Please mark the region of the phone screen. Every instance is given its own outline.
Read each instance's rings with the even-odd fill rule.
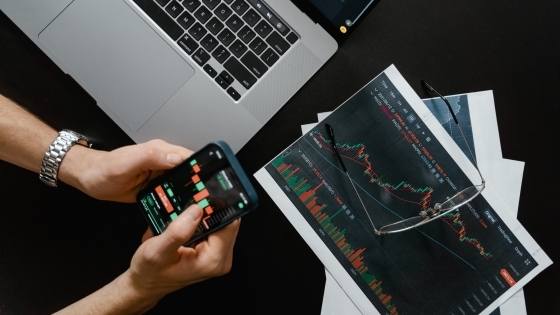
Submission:
[[[177,218],[186,208],[195,203],[199,205],[204,211],[203,217],[192,239],[196,238],[212,230],[237,217],[252,208],[247,194],[243,188],[223,151],[216,145],[211,144],[187,159],[186,161],[157,180],[140,194],[138,200],[145,212],[156,234],[161,234],[171,222]]]

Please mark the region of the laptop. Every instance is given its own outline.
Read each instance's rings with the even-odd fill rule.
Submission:
[[[378,0],[5,0],[0,2],[0,9],[22,30],[66,73],[76,81],[92,96],[103,111],[109,116],[137,143],[157,138],[195,150],[214,140],[225,140],[236,153],[311,77],[336,51],[339,46]]]

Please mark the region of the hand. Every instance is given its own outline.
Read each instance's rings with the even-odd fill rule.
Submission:
[[[151,232],[145,234],[144,241],[132,258],[131,266],[127,272],[130,281],[137,290],[151,298],[155,297],[160,298],[164,295],[194,283],[210,278],[226,274],[231,268],[234,243],[239,229],[240,219],[221,229],[209,235],[207,239],[192,247],[183,247],[182,245],[189,240],[195,231],[202,217],[202,209],[196,205],[192,205],[174,220],[161,235],[147,239]]]
[[[60,166],[59,179],[81,190],[92,197],[103,200],[126,202],[135,202],[136,194],[152,180],[160,175],[165,171],[176,166],[194,152],[179,146],[172,145],[161,140],[153,140],[142,144],[123,147],[110,152],[94,150],[77,145],[73,146],[69,151]]]
[[[117,314],[142,314],[154,307],[164,295],[188,285],[213,277],[225,274],[231,269],[233,248],[240,223],[240,219],[212,234],[205,240],[192,247],[185,247],[181,246],[193,235],[202,216],[202,209],[196,204],[187,209],[173,221],[161,235],[149,238],[150,230],[144,235],[143,242],[133,257],[129,269],[113,281],[97,291],[56,313],[61,315],[86,314],[112,315]]]

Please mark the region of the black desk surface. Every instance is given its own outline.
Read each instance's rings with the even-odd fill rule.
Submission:
[[[560,204],[557,200],[560,188],[557,149],[559,135],[560,99],[557,94],[560,84],[560,2],[555,0],[536,1],[426,1],[382,0],[327,64],[294,96],[237,155],[251,175],[301,135],[300,125],[316,121],[316,112],[331,111],[388,66],[394,64],[421,97],[427,97],[419,82],[424,77],[446,95],[493,89],[501,138],[503,157],[526,162],[518,218],[555,263],[524,287],[528,314],[560,314],[560,247]],[[0,161],[0,314],[43,314],[55,311],[96,290],[126,270],[147,224],[134,204],[119,204],[94,200],[66,185],[54,190],[41,183],[35,174]],[[292,226],[259,185],[255,182],[262,199],[260,209],[243,220],[235,250],[233,268],[230,274],[183,289],[164,298],[149,314],[163,314],[196,310],[214,315],[234,311],[245,314],[320,314],[325,279],[323,266]],[[0,93],[12,98],[57,129],[68,128],[87,134],[102,149],[108,150],[134,143],[97,106],[92,98],[43,54],[4,14],[0,12]]]

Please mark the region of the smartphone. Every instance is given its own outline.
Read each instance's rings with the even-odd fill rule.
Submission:
[[[238,161],[229,146],[224,141],[218,141],[209,144],[188,158],[182,163],[155,180],[137,194],[137,202],[155,236],[163,233],[169,224],[179,216],[189,206],[196,203],[202,208],[204,213],[196,231],[193,236],[185,245],[200,240],[212,232],[224,227],[238,218],[252,211],[257,207],[258,199],[256,192]]]

